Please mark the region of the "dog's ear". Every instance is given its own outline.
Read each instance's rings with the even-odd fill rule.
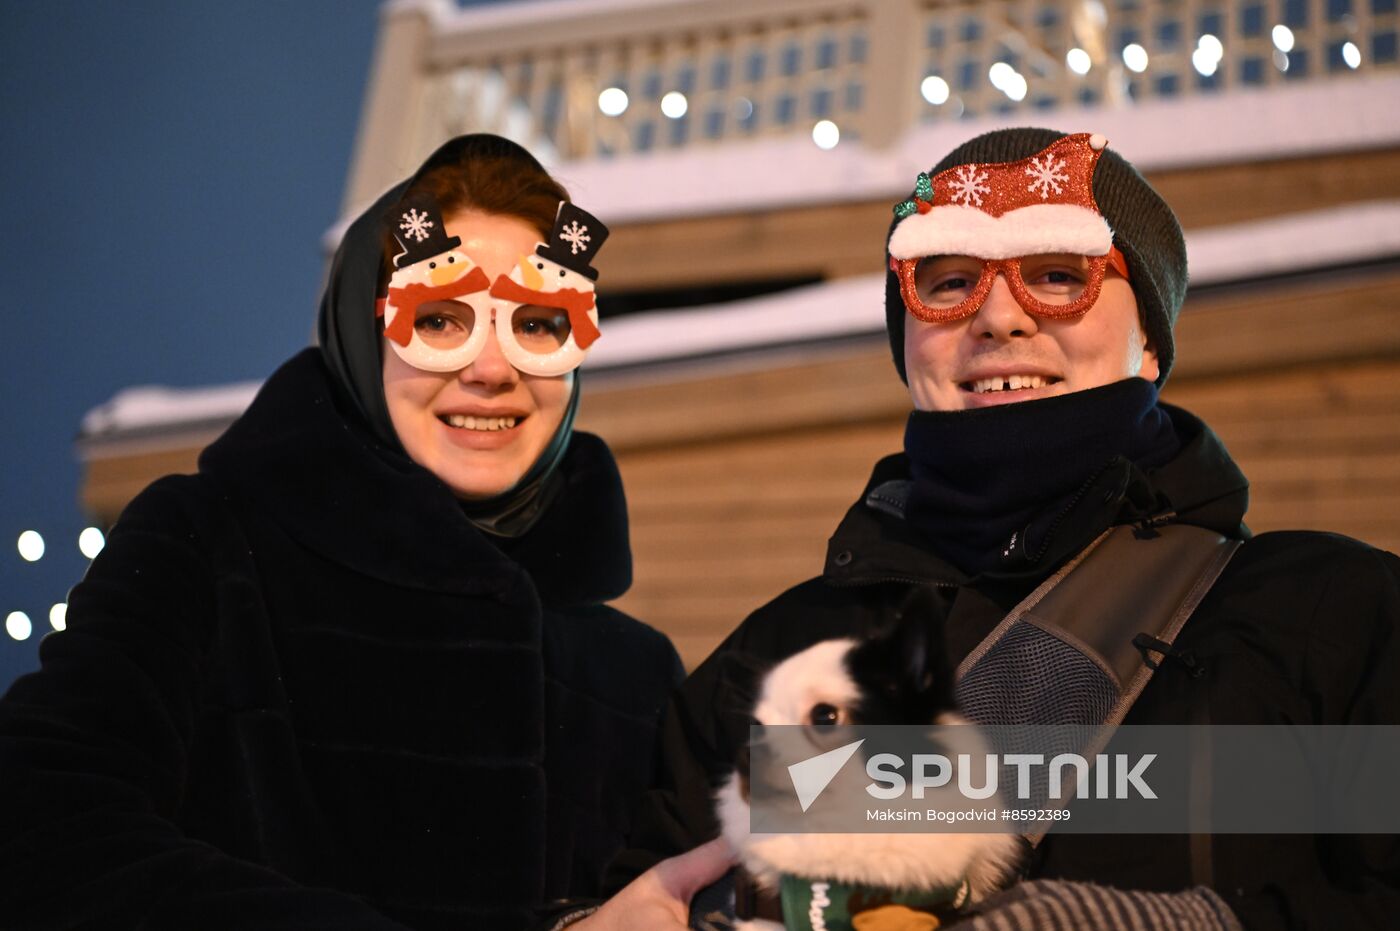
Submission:
[[[894,627],[891,635],[900,667],[919,704],[932,714],[954,708],[953,672],[948,663],[942,626],[932,590],[924,586],[914,586],[901,600],[894,611]]]
[[[926,723],[954,707],[952,676],[947,664],[939,613],[931,590],[920,587],[906,592],[901,589],[887,608],[883,620],[847,658],[847,665],[862,694],[856,718],[862,723]]]

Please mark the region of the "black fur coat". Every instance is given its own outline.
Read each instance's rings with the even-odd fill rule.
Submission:
[[[649,782],[656,720],[680,668],[665,637],[603,604],[628,588],[631,569],[622,489],[612,457],[598,438],[577,433],[563,466],[566,488],[528,535],[498,547],[468,523],[445,485],[400,455],[391,455],[339,409],[320,355],[308,349],[275,373],[244,416],[202,455],[199,475],[163,478],[133,500],[69,602],[68,628],[41,644],[42,670],[18,680],[0,704],[0,928],[512,928],[528,926],[552,900],[596,894],[603,863],[621,844],[634,805]]]

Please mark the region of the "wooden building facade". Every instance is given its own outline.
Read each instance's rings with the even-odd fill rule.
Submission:
[[[1192,245],[1243,230],[1232,242],[1268,243],[1268,233],[1301,218],[1305,232],[1319,217],[1317,259],[1292,268],[1242,260],[1193,288],[1177,329],[1177,364],[1163,397],[1198,414],[1219,433],[1252,482],[1249,524],[1255,532],[1288,528],[1330,529],[1394,550],[1400,549],[1400,248],[1394,241],[1330,252],[1351,217],[1369,221],[1356,235],[1371,237],[1400,213],[1400,138],[1371,138],[1360,132],[1349,143],[1219,155],[1150,168],[1147,177],[1177,211]],[[586,370],[579,427],[603,435],[618,457],[630,503],[636,584],[619,606],[667,632],[692,666],[750,611],[786,587],[820,571],[827,537],[861,489],[875,460],[899,449],[910,400],[895,374],[883,333],[868,327],[829,339],[761,342],[684,360],[664,359]],[[891,204],[906,192],[875,183],[843,197],[791,198],[663,212],[622,208],[614,221],[606,203],[580,200],[611,223],[612,236],[600,261],[602,289],[623,296],[769,281],[831,282],[879,272]],[[145,484],[162,473],[191,470],[197,453],[238,411],[145,427],[90,430],[79,443],[85,466],[83,504],[104,525]],[[370,151],[373,135],[363,135],[346,213],[394,179],[403,157]],[[555,170],[597,194],[609,187],[582,162],[563,160]],[[1081,110],[1034,120],[1081,128],[1096,112]],[[374,123],[378,82],[386,81],[384,43],[365,122]],[[386,43],[403,40],[404,24],[386,12]],[[1372,90],[1379,97],[1396,89],[1393,80]],[[973,120],[965,136],[991,124]],[[937,12],[956,4],[921,4]],[[386,176],[366,177],[373,164]]]

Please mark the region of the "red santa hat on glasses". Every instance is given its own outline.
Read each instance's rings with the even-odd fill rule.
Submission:
[[[888,243],[893,260],[936,255],[970,255],[987,259],[1003,259],[1032,254],[1065,253],[1100,256],[1110,252],[1114,233],[1096,205],[1092,188],[1094,171],[1107,140],[1102,135],[1080,134],[1065,136],[1034,156],[999,164],[966,164],[952,167],[932,177],[921,173],[913,198],[896,206],[896,216],[902,215]]]

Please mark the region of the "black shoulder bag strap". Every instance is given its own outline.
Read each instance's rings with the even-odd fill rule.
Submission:
[[[989,726],[1055,724],[1083,725],[1098,735],[1082,752],[1088,757],[1102,749],[1163,660],[1171,654],[1174,640],[1240,545],[1213,531],[1187,525],[1168,524],[1143,533],[1128,525],[1111,527],[1016,606],[958,667],[956,693],[960,709],[973,722]],[[1044,827],[1025,836],[1034,845],[1043,837]]]

